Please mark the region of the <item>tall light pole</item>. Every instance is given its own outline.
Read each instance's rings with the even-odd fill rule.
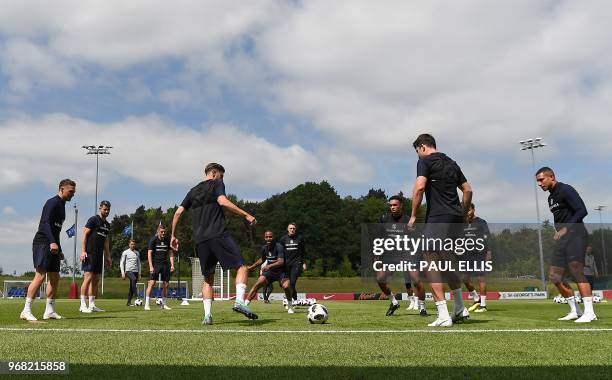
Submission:
[[[92,145],[88,146],[85,145],[81,147],[87,151],[86,155],[90,155],[92,154],[96,155],[96,175],[95,196],[94,215],[98,214],[97,213],[98,207],[98,185],[99,163],[99,155],[110,155],[110,149],[112,149],[112,146],[108,146],[100,145],[96,146]],[[102,268],[102,274],[101,291],[104,295],[104,269],[105,265],[103,263]]]
[[[599,211],[600,225],[601,236],[602,254],[602,259],[603,269],[604,275],[607,275],[608,271],[607,264],[607,256],[605,244],[604,239],[604,229],[602,217],[602,213],[603,209],[607,206],[599,205],[593,210]]]
[[[97,200],[98,190],[98,185],[99,163],[99,155],[110,155],[110,149],[112,149],[112,146],[105,146],[101,145],[97,146],[92,145],[88,146],[84,146],[81,147],[87,150],[87,156],[92,154],[96,155],[96,172],[95,195],[95,201],[94,214],[97,214],[98,204]]]
[[[537,187],[536,182],[532,179],[534,186],[534,192],[536,205],[537,227],[539,248],[540,266],[542,287],[546,292],[547,288],[544,267],[543,248],[541,227],[539,208],[539,203],[538,198]],[[535,175],[535,163],[534,150],[543,147],[547,145],[542,142],[542,138],[537,138],[533,139],[524,140],[519,142],[522,146],[521,150],[531,150],[532,166],[532,175]]]

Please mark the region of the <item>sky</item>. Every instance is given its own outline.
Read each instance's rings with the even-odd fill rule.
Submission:
[[[612,155],[612,26],[610,1],[332,1],[138,1],[38,1],[0,2],[0,264],[5,272],[31,270],[31,244],[44,202],[56,193],[59,180],[68,177],[77,181],[77,195],[67,206],[66,230],[72,223],[76,203],[81,221],[95,212],[95,156],[87,156],[82,145],[112,145],[111,155],[100,157],[98,198],[112,201],[111,216],[132,212],[138,205],[167,208],[181,202],[187,191],[201,179],[204,165],[214,161],[225,165],[227,191],[243,199],[261,200],[307,181],[328,180],[342,196],[362,196],[372,187],[410,195],[418,158],[410,145],[421,132],[435,135],[439,149],[455,159],[472,185],[479,214],[490,222],[534,222],[535,208],[531,154],[520,150],[519,140],[541,136],[548,146],[535,150],[535,166],[553,166],[559,180],[575,186],[590,210],[585,222],[599,223],[596,205],[610,205],[602,214],[604,222],[612,222],[611,163]],[[549,218],[545,194],[538,190],[541,217]],[[63,238],[63,247],[72,247],[72,242]]]

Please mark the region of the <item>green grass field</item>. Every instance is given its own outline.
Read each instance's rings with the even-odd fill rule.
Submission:
[[[250,321],[231,311],[231,302],[214,302],[214,326],[201,326],[202,302],[192,302],[190,306],[181,306],[173,300],[171,311],[161,311],[156,307],[151,311],[125,306],[123,300],[102,300],[96,303],[107,312],[86,315],[78,313],[78,301],[59,300],[55,309],[67,319],[55,321],[30,323],[18,320],[23,300],[0,300],[0,359],[67,360],[70,364],[70,374],[74,377],[107,378],[225,377],[262,378],[395,378],[415,377],[422,379],[457,378],[568,378],[609,379],[612,372],[612,303],[596,304],[599,321],[585,325],[555,320],[567,312],[567,305],[559,305],[549,301],[490,301],[488,313],[474,315],[467,322],[448,328],[430,328],[425,325],[435,317],[421,317],[405,310],[405,302],[393,317],[384,317],[387,301],[346,301],[324,302],[330,313],[329,324],[309,325],[305,308],[298,308],[296,314],[288,316],[279,301],[271,304],[253,303],[253,309],[261,316],[258,321]],[[45,302],[37,300],[33,309],[36,316],[41,317]],[[431,313],[434,304],[428,304]]]

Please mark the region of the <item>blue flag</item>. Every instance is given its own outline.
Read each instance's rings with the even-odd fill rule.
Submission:
[[[70,228],[66,230],[66,235],[67,233],[68,238],[72,238],[76,233],[76,224],[73,224]]]
[[[131,236],[132,232],[132,224],[126,226],[123,231],[122,234],[125,236]]]

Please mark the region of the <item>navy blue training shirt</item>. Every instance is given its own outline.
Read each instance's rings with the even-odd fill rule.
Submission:
[[[555,186],[549,191],[548,201],[549,209],[553,214],[555,227],[557,231],[564,227],[568,227],[569,230],[574,230],[577,232],[586,232],[583,222],[584,217],[588,214],[585,204],[576,190],[572,186],[558,181]],[[574,226],[579,223],[582,226]]]
[[[483,218],[475,217],[472,221],[464,226],[464,237],[474,239],[484,239],[485,250],[477,253],[484,253],[490,249],[489,241],[490,235],[490,231],[487,223]]]
[[[220,178],[219,180],[207,180],[201,182],[190,190],[180,205],[187,210],[191,210],[192,215],[193,239],[196,244],[215,238],[223,236],[226,232],[226,223],[223,209],[217,202],[218,196],[225,195],[225,187],[223,182]]]
[[[34,237],[33,242],[35,244],[50,244],[55,243],[60,245],[60,234],[65,217],[65,204],[66,202],[57,195],[52,198],[47,200],[43,208],[39,224],[38,230]]]
[[[110,228],[110,224],[107,220],[103,220],[99,215],[95,215],[88,220],[85,227],[91,230],[90,234],[88,236],[86,244],[86,252],[89,254],[103,254],[106,240],[109,234]]]
[[[164,265],[169,263],[169,257],[170,243],[171,239],[169,235],[166,235],[162,240],[156,235],[151,238],[148,244],[148,250],[153,251],[152,258],[154,264],[160,265]]]
[[[467,181],[465,177],[457,163],[443,153],[437,152],[424,157],[420,157],[417,163],[417,177],[422,176],[427,178],[427,183],[425,189],[425,195],[427,206],[427,217],[447,215],[452,216],[462,216],[463,214],[460,201],[458,196],[457,189]]]
[[[263,245],[261,249],[261,254],[262,260],[267,261],[269,265],[277,262],[279,258],[284,258],[284,250],[283,246],[279,242],[275,242],[271,250],[270,249],[267,244]],[[277,271],[281,271],[284,269],[283,266],[278,267],[271,269]]]

